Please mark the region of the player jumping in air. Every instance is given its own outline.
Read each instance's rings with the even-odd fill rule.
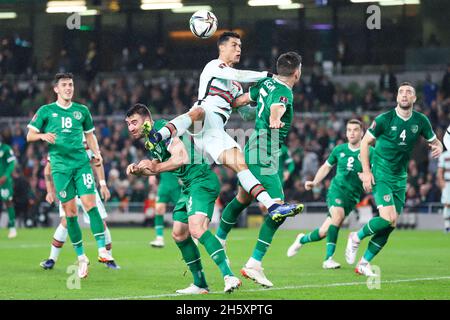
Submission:
[[[200,150],[211,160],[218,164],[223,164],[236,172],[240,183],[244,190],[264,205],[268,210],[270,216],[274,219],[293,216],[301,212],[302,207],[298,205],[277,203],[270,195],[250,170],[246,164],[240,147],[234,139],[225,132],[224,128],[231,114],[233,99],[240,95],[242,88],[238,82],[255,82],[272,75],[265,72],[245,71],[231,68],[240,61],[241,53],[241,42],[239,34],[232,32],[225,32],[220,36],[218,41],[219,57],[206,65],[201,74],[197,102],[188,113],[179,116],[172,120],[159,130],[152,130],[149,136],[149,147],[152,147],[161,141],[176,136],[181,136],[190,128],[196,147]]]
[[[305,189],[310,190],[319,184],[330,172],[335,165],[337,169],[335,177],[332,180],[327,195],[328,216],[323,223],[322,226],[307,234],[300,233],[296,238],[294,242],[289,248],[287,252],[288,257],[295,256],[303,245],[312,242],[319,241],[327,237],[325,260],[321,266],[325,269],[333,269],[340,268],[340,264],[333,259],[337,241],[339,229],[347,215],[354,210],[364,191],[359,175],[362,171],[360,159],[360,146],[363,133],[362,123],[356,119],[352,119],[347,122],[346,131],[347,143],[339,145],[334,148],[326,161],[318,170],[313,181],[305,181]],[[370,157],[374,154],[371,146]]]
[[[294,52],[288,52],[280,56],[277,61],[277,75],[272,78],[263,78],[250,88],[249,92],[236,99],[235,106],[245,105],[251,101],[257,101],[255,127],[254,131],[245,147],[245,159],[251,173],[260,181],[271,198],[284,202],[284,194],[278,168],[280,164],[281,146],[288,134],[293,118],[293,98],[292,87],[299,81],[301,74],[301,56]],[[274,286],[265,276],[262,266],[262,260],[266,253],[278,228],[282,225],[286,218],[282,217],[274,220],[270,216],[266,216],[258,237],[253,253],[241,271],[242,275],[266,287]],[[235,224],[240,213],[251,204],[253,197],[240,185],[237,195],[224,209],[219,227],[217,231],[217,236],[224,246],[228,233]],[[303,205],[299,208],[303,210]]]
[[[233,275],[224,249],[218,239],[207,229],[214,210],[214,204],[220,192],[220,185],[217,177],[210,168],[208,164],[201,164],[201,158],[193,149],[193,145],[188,145],[188,140],[184,141],[176,136],[168,141],[162,141],[155,145],[149,151],[150,160],[143,160],[136,164],[130,164],[127,168],[127,174],[141,175],[148,176],[172,171],[183,183],[181,193],[173,213],[174,221],[172,235],[180,251],[194,278],[194,283],[185,289],[177,290],[177,293],[186,294],[202,294],[210,292],[203,271],[199,250],[192,237],[198,239],[222,273],[225,284],[224,292],[232,292],[241,285],[241,281]],[[147,149],[149,144],[147,136],[152,127],[160,130],[168,121],[160,120],[153,122],[150,112],[146,106],[141,104],[137,104],[128,110],[126,120],[130,135],[135,139],[145,138]]]
[[[407,169],[411,153],[420,136],[424,137],[429,143],[433,158],[437,158],[442,153],[443,147],[433,131],[429,119],[422,113],[412,110],[416,99],[415,89],[409,82],[404,82],[399,87],[397,97],[397,107],[376,117],[371,126],[366,133],[361,143],[361,161],[363,169],[361,177],[365,191],[370,193],[373,189],[374,198],[380,215],[373,218],[357,232],[350,233],[346,249],[346,259],[349,264],[354,263],[361,240],[369,236],[373,236],[364,255],[356,265],[355,273],[370,276],[376,276],[369,263],[381,250],[387,242],[390,234],[395,228],[396,222],[404,207],[407,181]],[[371,170],[369,159],[369,145],[374,144],[376,140],[373,163]]]
[[[95,181],[89,159],[83,144],[83,135],[85,135],[88,147],[94,153],[94,165],[101,165],[103,161],[98,144],[93,132],[94,128],[92,117],[87,107],[72,101],[74,90],[73,74],[69,73],[58,73],[55,77],[53,88],[58,100],[53,103],[40,107],[28,126],[27,142],[33,142],[42,140],[48,143],[52,170],[52,175],[56,196],[61,202],[66,215],[68,233],[78,258],[78,276],[85,279],[88,274],[88,259],[84,252],[81,229],[78,223],[76,198],[77,194],[90,218],[90,226],[97,243],[99,260],[106,262],[114,260],[105,247],[105,231],[103,221],[96,205],[95,190]]]

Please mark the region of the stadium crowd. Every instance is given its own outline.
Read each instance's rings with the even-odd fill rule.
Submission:
[[[380,75],[379,83],[353,84],[347,87],[334,82],[318,68],[314,68],[312,74],[306,76],[294,88],[294,108],[297,113],[287,143],[296,168],[286,176],[286,199],[308,202],[325,201],[326,191],[331,179],[325,179],[322,185],[309,192],[304,189],[304,180],[312,178],[333,147],[345,141],[345,120],[351,117],[362,119],[367,128],[375,115],[383,111],[385,107],[395,105],[397,82],[395,75],[385,67]],[[75,101],[88,105],[95,118],[96,132],[105,162],[105,169],[112,195],[111,202],[117,202],[125,211],[128,203],[142,203],[154,189],[144,178],[130,179],[124,174],[127,164],[144,157],[142,148],[129,139],[123,116],[128,108],[138,102],[148,105],[152,113],[164,116],[182,114],[197,100],[197,77],[160,77],[149,79],[137,72],[134,77],[127,77],[125,73],[116,73],[114,77],[103,78],[99,76],[86,80],[76,80]],[[26,196],[16,196],[17,205],[25,207],[43,203],[45,196],[43,170],[48,150],[44,144],[27,145],[25,137],[27,120],[31,118],[38,107],[55,100],[51,82],[32,77],[28,81],[0,76],[0,117],[21,117],[22,121],[2,122],[1,135],[4,142],[13,146],[18,162],[16,173],[17,194]],[[441,194],[436,182],[437,160],[430,160],[427,143],[423,141],[416,148],[409,167],[408,207],[417,207],[423,202],[439,202]],[[440,84],[434,83],[428,75],[423,83],[416,86],[419,99],[416,108],[428,115],[437,134],[440,139],[449,123],[450,93],[450,64]],[[222,180],[221,202],[225,204],[233,197],[237,183],[236,175],[221,167],[216,167],[217,174]],[[4,45],[0,55],[1,73],[8,71],[10,54]],[[61,57],[60,70],[69,67]],[[86,56],[94,57],[95,53]],[[90,50],[95,51],[95,45]]]

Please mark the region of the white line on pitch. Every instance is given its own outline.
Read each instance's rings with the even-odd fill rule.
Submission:
[[[351,282],[343,283],[321,284],[312,284],[306,285],[292,286],[269,288],[265,288],[243,290],[239,290],[239,292],[256,292],[269,291],[288,290],[310,288],[320,288],[333,287],[348,286],[365,285],[368,283],[365,281],[363,282]],[[173,297],[184,296],[188,297],[191,295],[185,295],[173,293],[174,294],[164,294],[141,296],[130,296],[126,297],[106,298],[97,298],[91,300],[117,300],[140,299],[153,299],[169,297]],[[446,279],[450,280],[450,276],[443,276],[441,277],[413,278],[414,279],[402,279],[381,281],[380,283],[386,284],[408,282],[427,281],[446,280]],[[214,292],[210,292],[209,294],[225,294],[219,290]]]

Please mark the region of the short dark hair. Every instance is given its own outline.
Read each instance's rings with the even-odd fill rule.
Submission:
[[[300,66],[302,62],[302,58],[298,53],[294,52],[286,52],[288,53],[281,54],[277,61],[277,73],[281,76],[291,76]]]
[[[230,31],[225,31],[227,32],[223,32],[219,37],[217,43],[217,47],[218,47],[225,42],[226,42],[231,38],[235,38],[240,39],[240,35],[238,33]]]
[[[406,81],[402,82],[399,86],[398,89],[402,86],[409,86],[413,88],[414,90],[414,95],[416,92],[415,87],[413,86],[411,82]]]
[[[127,118],[133,116],[131,115],[137,114],[143,117],[148,117],[151,119],[152,119],[151,114],[149,110],[145,105],[140,103],[136,103],[136,104],[127,110],[126,116]]]
[[[58,83],[60,79],[73,79],[74,77],[72,73],[68,72],[64,72],[60,73],[57,73],[54,77],[53,85],[54,83],[55,87]]]
[[[350,124],[355,124],[359,125],[361,129],[363,129],[363,125],[361,121],[357,119],[353,118],[354,119],[351,119],[347,121],[347,125]]]

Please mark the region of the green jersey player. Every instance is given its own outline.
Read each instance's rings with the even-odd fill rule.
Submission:
[[[9,231],[8,238],[12,239],[17,236],[17,232],[15,226],[15,211],[13,201],[13,181],[12,174],[16,163],[16,159],[12,150],[9,145],[5,144],[0,141],[0,206],[0,212],[1,210],[1,203],[4,203],[8,212],[8,225]]]
[[[282,184],[278,171],[280,160],[280,146],[288,134],[293,118],[293,98],[292,87],[299,81],[301,74],[301,56],[294,52],[288,52],[280,56],[277,61],[277,70],[278,76],[271,78],[265,78],[257,82],[254,86],[250,87],[249,92],[236,99],[235,106],[244,105],[251,101],[257,101],[255,127],[254,131],[245,147],[245,158],[251,172],[261,183],[270,196],[281,202],[285,201]],[[267,215],[262,226],[252,255],[241,271],[242,275],[266,287],[272,287],[273,283],[268,280],[263,272],[262,261],[271,243],[276,232],[286,218],[274,219]],[[241,186],[239,186],[238,195],[227,205],[222,214],[220,225],[217,231],[217,236],[224,246],[228,234],[236,222],[238,217],[243,210],[250,205],[254,197]],[[303,211],[303,205],[300,205],[299,212]]]
[[[164,231],[164,216],[167,211],[167,205],[171,204],[175,205],[178,200],[180,192],[180,187],[178,179],[174,173],[170,172],[163,172],[158,176],[160,177],[159,182],[156,201],[155,210],[155,216],[154,223],[156,235],[156,239],[150,242],[151,247],[160,248],[164,247],[164,239],[163,235]],[[154,176],[149,177],[154,179]]]
[[[307,234],[300,233],[294,242],[289,248],[287,252],[288,257],[294,256],[304,244],[311,242],[320,241],[327,236],[326,250],[326,256],[322,266],[325,269],[335,269],[340,267],[339,263],[333,260],[339,230],[346,216],[354,210],[364,191],[359,175],[362,171],[362,166],[360,160],[360,145],[363,134],[362,123],[356,119],[352,119],[347,122],[346,131],[347,143],[339,145],[334,148],[326,161],[317,172],[313,181],[305,181],[305,189],[310,190],[321,182],[329,173],[334,166],[336,166],[336,174],[332,181],[327,193],[328,216],[321,227]],[[373,149],[369,154],[373,156]]]
[[[379,212],[379,217],[373,218],[357,232],[350,233],[346,250],[346,259],[349,264],[354,263],[359,245],[361,240],[368,236],[373,235],[366,251],[356,267],[355,272],[362,275],[371,276],[377,275],[372,271],[369,263],[380,251],[386,243],[390,234],[394,230],[398,216],[402,211],[404,206],[407,181],[407,169],[412,151],[421,135],[428,141],[432,151],[432,157],[437,158],[442,153],[443,147],[433,131],[429,119],[423,114],[412,109],[416,100],[415,88],[409,82],[403,82],[398,89],[396,108],[377,116],[361,142],[361,161],[363,169],[361,176],[364,189],[368,192],[373,191],[374,198]],[[375,143],[376,140],[372,169],[369,164],[369,145]]]
[[[231,271],[225,251],[219,241],[208,229],[208,225],[212,217],[215,202],[220,192],[220,185],[216,175],[212,171],[208,164],[201,164],[201,159],[189,144],[176,136],[169,141],[162,141],[153,146],[153,148],[148,148],[148,133],[151,127],[162,128],[168,121],[160,120],[153,122],[150,112],[146,106],[141,104],[137,104],[128,110],[126,120],[130,135],[135,139],[146,138],[146,147],[149,151],[149,159],[143,160],[136,164],[130,164],[127,168],[127,174],[142,175],[148,176],[172,171],[183,183],[181,193],[173,213],[174,221],[172,235],[180,251],[194,278],[194,283],[185,289],[178,290],[177,293],[186,294],[201,294],[209,292],[205,277],[202,268],[199,251],[192,238],[199,240],[220,270],[224,278],[225,285],[224,292],[231,292],[240,286],[241,282]]]
[[[40,107],[28,126],[27,142],[32,142],[41,140],[48,143],[50,158],[52,166],[52,176],[56,195],[62,204],[66,216],[68,233],[77,255],[79,264],[78,274],[79,278],[87,278],[89,261],[84,253],[81,230],[77,218],[77,207],[75,198],[78,195],[90,219],[90,226],[98,245],[99,260],[106,263],[114,260],[105,247],[104,225],[96,205],[95,190],[95,182],[89,158],[83,144],[83,133],[89,148],[94,154],[94,162],[98,165],[102,164],[102,159],[97,141],[93,132],[94,128],[92,117],[87,107],[72,101],[74,90],[73,74],[69,73],[58,73],[55,77],[53,90],[57,95],[57,102]]]

